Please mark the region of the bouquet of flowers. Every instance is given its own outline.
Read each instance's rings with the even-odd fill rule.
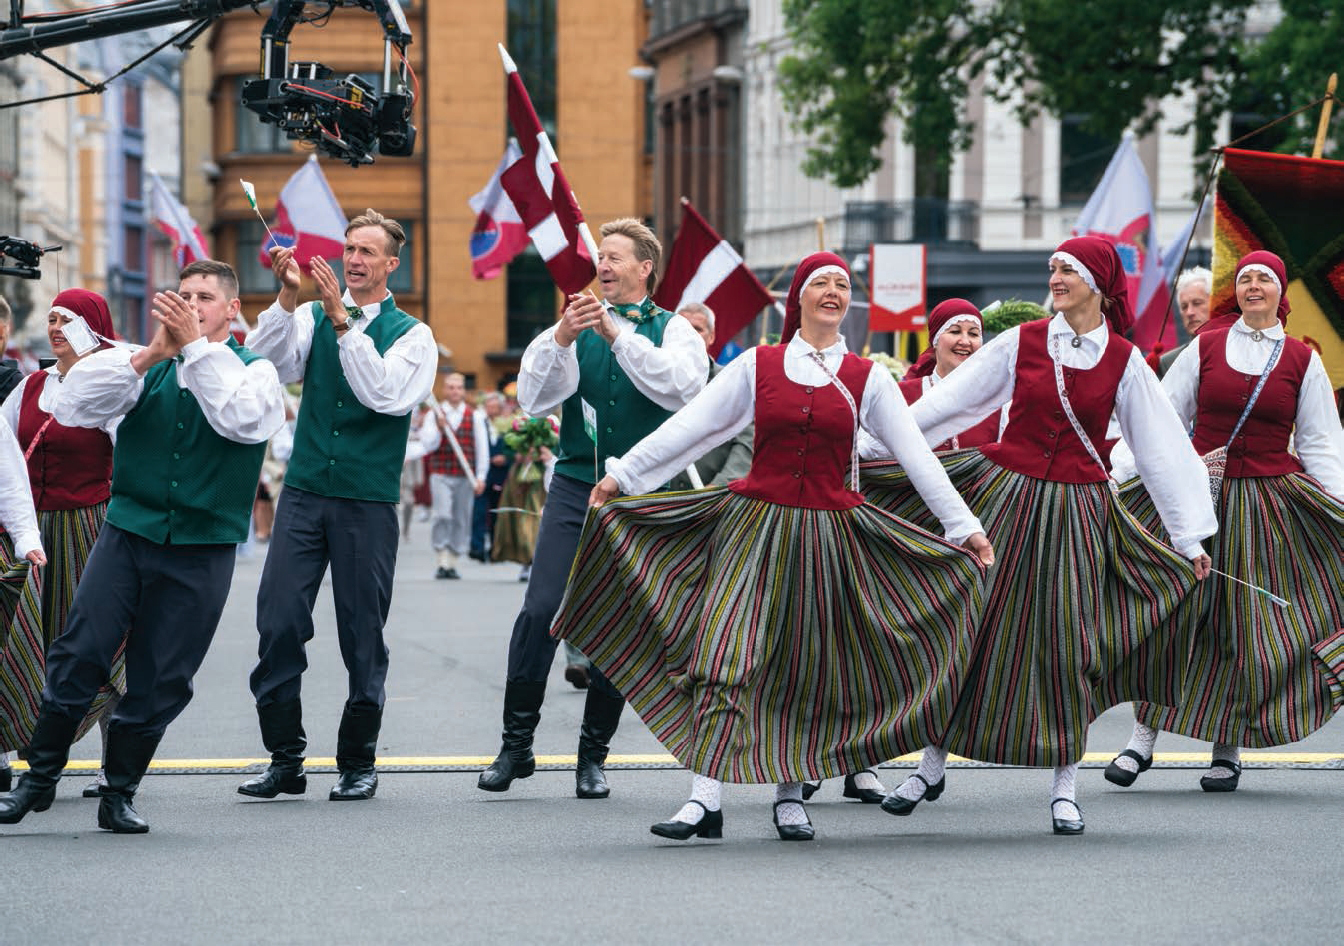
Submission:
[[[882,352],[876,352],[868,355],[869,359],[886,368],[895,380],[900,381],[904,376],[909,367],[908,363]]]
[[[520,416],[514,419],[510,429],[502,435],[507,446],[523,459],[525,465],[519,469],[519,478],[532,480],[540,479],[542,472],[541,467],[533,462],[538,456],[541,448],[553,449],[558,443],[559,421],[553,414],[543,417],[530,417]]]

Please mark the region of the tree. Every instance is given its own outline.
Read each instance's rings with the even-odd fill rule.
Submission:
[[[954,153],[969,146],[973,129],[964,108],[972,82],[982,78],[990,98],[1011,104],[1024,124],[1042,112],[1057,116],[1085,114],[1087,131],[1117,140],[1127,128],[1144,134],[1161,118],[1165,98],[1190,93],[1195,95],[1197,141],[1211,146],[1218,119],[1233,103],[1260,102],[1280,114],[1318,98],[1344,44],[1344,0],[1282,0],[1283,18],[1263,40],[1246,36],[1246,16],[1256,0],[1172,0],[1119,4],[1111,0],[784,0],[785,19],[796,48],[779,66],[785,103],[800,128],[816,136],[803,170],[843,187],[858,185],[878,168],[889,115],[902,119],[905,139],[923,154],[934,154],[943,174]],[[1311,115],[1303,117],[1283,145],[1300,151],[1301,129],[1315,126]]]

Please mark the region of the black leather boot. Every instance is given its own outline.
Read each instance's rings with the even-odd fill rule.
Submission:
[[[587,692],[583,723],[580,732],[576,771],[576,796],[583,799],[606,798],[610,792],[605,776],[603,767],[607,757],[610,741],[618,726],[626,702],[621,698],[591,687]]]
[[[513,780],[530,777],[535,771],[535,760],[532,750],[534,732],[538,723],[546,686],[546,681],[507,681],[504,698],[502,746],[498,756],[478,778],[478,788],[485,791],[503,792],[508,790]]]
[[[378,736],[380,732],[382,709],[364,707],[354,709],[347,705],[343,713],[338,735],[336,759],[339,771],[338,783],[329,792],[329,800],[366,800],[375,797],[378,781],[375,765]]]
[[[271,763],[264,773],[241,784],[236,791],[241,794],[253,797],[271,799],[282,793],[294,795],[304,794],[306,790],[306,777],[303,767],[306,737],[302,724],[301,700],[295,700],[258,706],[257,711],[264,745],[271,754]]]
[[[74,739],[80,720],[53,712],[44,706],[40,714],[26,753],[30,771],[23,774],[14,790],[0,795],[0,824],[16,824],[30,811],[42,812],[49,809],[54,801],[56,785],[68,759],[69,749]]]
[[[136,811],[132,805],[132,800],[162,737],[162,732],[148,733],[137,732],[120,725],[114,720],[108,730],[104,764],[105,782],[100,788],[100,801],[97,819],[98,827],[118,833],[140,834],[149,832],[149,825]]]

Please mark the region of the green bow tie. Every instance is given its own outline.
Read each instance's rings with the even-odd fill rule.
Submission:
[[[640,305],[609,303],[611,311],[618,314],[637,325],[642,324],[652,318],[656,311],[656,307],[651,298],[647,296]]]
[[[352,320],[357,320],[364,317],[364,313],[361,307],[351,305],[347,305],[346,308],[348,318]]]

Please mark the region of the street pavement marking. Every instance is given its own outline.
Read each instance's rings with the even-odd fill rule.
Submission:
[[[1344,752],[1306,752],[1286,749],[1243,751],[1240,759],[1244,767],[1344,769]],[[150,765],[151,774],[220,774],[262,770],[269,762],[268,757],[244,758],[156,759]],[[381,771],[471,771],[486,768],[496,756],[384,756],[377,759]],[[608,757],[606,768],[613,770],[628,769],[683,768],[670,753],[614,754]],[[1207,766],[1210,758],[1208,750],[1198,752],[1160,752],[1155,754],[1154,767],[1190,768]],[[537,755],[536,762],[540,769],[571,769],[577,764],[575,755]],[[1104,767],[1114,756],[1110,753],[1091,752],[1085,755],[1080,764],[1086,768]],[[65,770],[70,774],[97,772],[98,760],[71,760]],[[333,757],[308,757],[305,764],[310,770],[335,769],[336,763]],[[916,753],[901,756],[886,763],[884,767],[909,767],[918,765],[920,756]],[[952,755],[947,765],[958,768],[998,767]],[[14,768],[25,771],[26,763],[16,760]]]

